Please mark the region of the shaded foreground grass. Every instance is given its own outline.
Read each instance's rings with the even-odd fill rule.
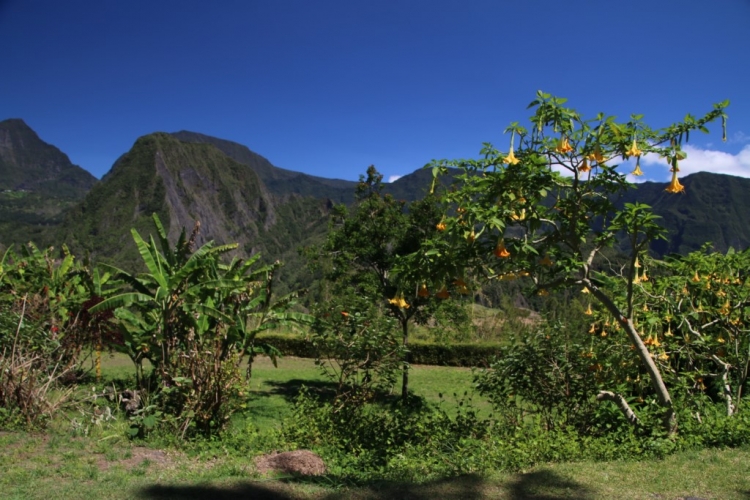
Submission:
[[[250,458],[224,457],[194,458],[173,450],[165,451],[135,446],[124,439],[101,437],[76,437],[13,432],[0,434],[0,490],[4,499],[129,499],[160,500],[189,498],[218,500],[261,499],[283,500],[310,499],[332,500],[348,498],[366,500],[389,499],[545,499],[674,499],[691,497],[705,499],[748,500],[750,496],[750,449],[718,450],[714,449],[676,454],[660,461],[595,463],[587,462],[545,465],[517,474],[496,474],[488,477],[465,476],[422,483],[381,482],[358,488],[343,488],[324,477],[312,482],[258,477]]]

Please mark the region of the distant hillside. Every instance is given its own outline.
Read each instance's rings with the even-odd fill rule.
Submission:
[[[353,199],[353,195],[356,182],[337,179],[329,179],[310,175],[280,168],[273,165],[265,158],[255,153],[245,146],[237,143],[189,131],[182,131],[171,134],[182,142],[211,144],[235,161],[250,167],[256,172],[270,193],[282,196],[290,194],[320,198],[327,198],[336,203],[350,203]]]
[[[295,259],[297,244],[325,231],[329,202],[292,195],[281,197],[273,196],[253,170],[229,157],[210,144],[182,142],[169,134],[156,133],[139,138],[130,150],[117,161],[111,170],[86,196],[83,201],[68,212],[57,237],[79,252],[89,252],[96,260],[113,261],[124,267],[136,266],[139,260],[129,229],[134,227],[145,236],[154,232],[150,214],[158,213],[172,242],[184,226],[190,232],[196,220],[202,223],[197,245],[212,239],[220,244],[240,243],[236,255],[245,257],[261,251],[267,259]]]
[[[68,156],[55,147],[41,140],[35,132],[21,119],[0,120],[0,246],[23,243],[31,240],[47,242],[45,238],[49,233],[50,226],[55,226],[61,222],[60,214],[83,197],[98,180],[85,170],[71,163]]]
[[[750,225],[747,221],[750,217],[750,179],[719,174],[701,172],[682,177],[681,182],[685,187],[685,192],[681,194],[670,194],[665,192],[667,183],[646,182],[627,192],[623,198],[623,203],[638,201],[652,206],[655,213],[662,217],[661,224],[669,230],[669,240],[654,243],[653,250],[659,254],[678,253],[682,254],[699,249],[706,242],[711,242],[716,250],[724,252],[730,247],[737,249],[744,249],[750,247]]]

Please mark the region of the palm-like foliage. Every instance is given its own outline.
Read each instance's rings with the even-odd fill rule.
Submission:
[[[221,262],[221,256],[236,248],[237,244],[217,246],[210,241],[193,252],[192,246],[199,229],[199,223],[188,240],[184,229],[176,245],[171,247],[159,218],[154,214],[154,221],[160,245],[159,249],[152,235],[146,242],[136,230],[131,230],[147,273],[133,274],[111,266],[112,275],[120,284],[117,292],[92,308],[93,312],[112,309],[123,334],[122,350],[130,356],[136,366],[139,383],[144,384],[142,362],[147,358],[154,368],[152,383],[160,378],[159,390],[184,385],[186,389],[174,413],[181,413],[194,396],[193,418],[196,423],[207,426],[216,426],[226,392],[236,383],[240,363],[247,356],[251,359],[260,351],[274,356],[275,350],[269,346],[255,344],[258,332],[292,321],[306,321],[304,315],[287,311],[296,295],[286,296],[277,301],[272,300],[273,273],[280,263],[259,266],[259,254],[247,260],[234,259],[227,264]]]

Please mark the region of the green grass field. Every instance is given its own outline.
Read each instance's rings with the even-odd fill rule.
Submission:
[[[483,477],[470,475],[417,484],[385,482],[354,488],[332,483],[326,477],[314,481],[261,477],[255,472],[252,457],[242,457],[223,449],[220,443],[207,453],[191,454],[169,447],[159,449],[153,444],[132,442],[125,438],[126,422],[116,420],[97,425],[74,412],[54,422],[48,433],[0,432],[0,497],[10,499],[172,499],[185,498],[208,499],[368,499],[584,499],[674,499],[691,497],[705,499],[747,500],[750,496],[750,449],[706,450],[676,454],[660,461],[595,463],[591,462],[548,464],[518,473],[498,473]],[[292,401],[302,383],[324,388],[327,382],[311,359],[282,358],[277,369],[266,359],[256,360],[247,407],[237,418],[236,425],[252,421],[262,430],[272,428],[290,413]],[[472,373],[467,369],[415,366],[411,378],[413,392],[432,402],[440,401],[439,394],[446,395],[442,404],[453,405],[453,395],[471,391]],[[126,377],[132,372],[128,359],[117,356],[104,360],[105,379]],[[477,397],[474,402],[482,411],[490,411]]]

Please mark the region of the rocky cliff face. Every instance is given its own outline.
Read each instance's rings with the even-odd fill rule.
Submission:
[[[182,142],[168,134],[156,133],[139,138],[131,149],[117,161],[111,170],[88,194],[83,201],[69,212],[59,234],[59,239],[78,251],[89,251],[96,260],[113,261],[122,266],[137,265],[138,257],[129,229],[135,227],[144,237],[153,232],[152,213],[159,215],[171,241],[175,241],[184,227],[189,233],[197,220],[202,224],[196,243],[200,245],[212,239],[218,244],[238,243],[239,247],[233,254],[244,257],[261,251],[267,259],[284,258],[306,239],[324,229],[328,204],[320,200],[293,195],[275,196],[270,193],[254,170],[232,159],[211,144]]]
[[[51,244],[51,228],[57,227],[62,219],[61,214],[73,204],[81,200],[97,180],[90,173],[71,163],[68,157],[57,148],[41,140],[35,132],[19,118],[0,121],[0,248],[34,241],[40,244]]]

